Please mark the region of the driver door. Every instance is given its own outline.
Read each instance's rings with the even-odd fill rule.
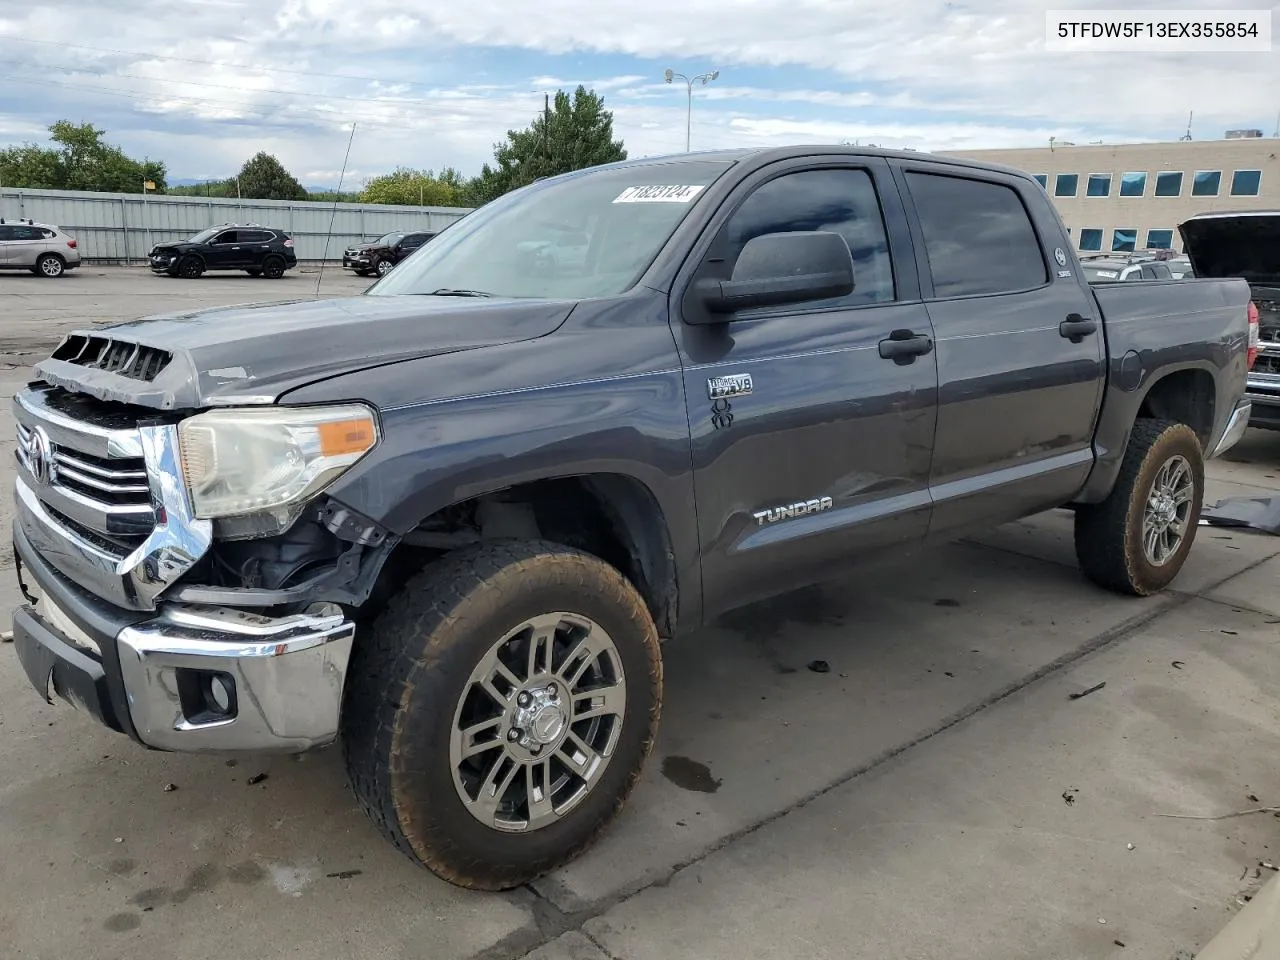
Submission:
[[[239,241],[239,233],[235,230],[225,230],[214,237],[210,242],[205,259],[209,269],[229,269],[247,266],[248,262],[248,256],[244,251]]]
[[[742,184],[717,215],[673,290],[671,322],[684,370],[707,616],[839,574],[857,557],[886,548],[896,549],[923,541],[932,512],[928,486],[937,410],[938,381],[929,316],[920,299],[908,229],[896,187],[885,162],[876,158],[840,159],[819,165],[811,160],[770,166]],[[796,231],[832,231],[844,237],[854,260],[854,292],[835,299],[742,311],[729,322],[706,325],[684,322],[700,308],[698,281],[731,278],[738,255],[753,236]],[[925,351],[905,357],[883,344],[910,334]]]

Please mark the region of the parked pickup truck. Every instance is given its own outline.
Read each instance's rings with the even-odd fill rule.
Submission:
[[[1187,250],[1192,251],[1192,265],[1198,276],[1219,277],[1242,277],[1249,282],[1258,319],[1259,341],[1256,345],[1256,359],[1250,365],[1245,397],[1253,407],[1249,426],[1280,431],[1280,211],[1266,212],[1227,212],[1196,215],[1179,227]]]
[[[655,738],[663,694],[662,640],[691,632],[729,609],[845,573],[857,562],[1065,505],[1074,510],[1076,550],[1085,576],[1111,591],[1146,596],[1170,584],[1192,548],[1201,507],[1204,461],[1233,445],[1250,417],[1244,394],[1251,335],[1248,284],[1237,279],[1087,285],[1064,227],[1037,181],[1016,171],[917,154],[825,147],[697,154],[603,166],[538,182],[485,205],[357,297],[176,313],[68,335],[14,400],[19,436],[14,541],[26,604],[14,613],[15,648],[32,683],[154,749],[178,751],[301,751],[339,739],[358,801],[392,844],[442,877],[462,886],[500,890],[528,881],[581,853],[625,805]],[[528,245],[569,233],[588,237],[586,256],[563,261],[527,257]]]

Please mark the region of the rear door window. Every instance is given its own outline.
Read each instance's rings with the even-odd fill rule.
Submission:
[[[1048,281],[1047,267],[1032,221],[1018,193],[1008,185],[942,174],[907,172],[906,177],[922,231],[936,298],[941,298],[1018,292],[1042,286]]]
[[[238,232],[239,242],[259,244],[270,242],[273,238],[272,232],[261,230],[244,230]]]

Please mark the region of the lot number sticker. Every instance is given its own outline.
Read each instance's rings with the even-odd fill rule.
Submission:
[[[649,186],[633,186],[626,188],[612,203],[646,203],[650,202],[689,203],[705,188],[701,185],[653,185]]]

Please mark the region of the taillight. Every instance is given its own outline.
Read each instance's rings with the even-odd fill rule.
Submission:
[[[284,242],[284,246],[291,249],[294,245],[294,241],[291,239],[285,239]]]
[[[77,241],[73,238],[67,238],[67,246],[72,249],[77,249]]]
[[[1259,310],[1255,303],[1251,301],[1248,305],[1247,312],[1249,331],[1247,358],[1247,368],[1251,370],[1259,353],[1260,337],[1260,329]]]

